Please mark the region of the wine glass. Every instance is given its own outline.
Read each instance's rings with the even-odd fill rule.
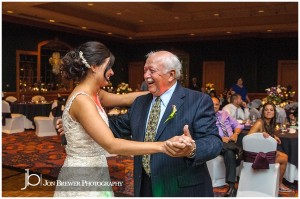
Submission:
[[[286,118],[280,118],[280,121],[281,125],[280,123],[281,127],[281,134],[284,134],[287,130],[287,125],[286,127],[287,123]]]

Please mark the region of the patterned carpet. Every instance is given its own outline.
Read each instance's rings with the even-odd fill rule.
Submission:
[[[24,131],[26,132],[9,135],[2,133],[2,164],[6,167],[12,167],[22,169],[30,169],[30,171],[37,173],[42,173],[43,175],[56,180],[57,176],[66,156],[64,148],[60,144],[60,139],[58,136],[42,137],[37,137],[33,131]],[[133,158],[129,156],[113,156],[107,158],[112,182],[113,181],[124,181],[125,177],[125,186],[121,187],[114,187],[114,192],[122,194],[122,196],[133,196]],[[224,186],[220,187],[214,188],[214,195],[217,197],[223,197],[228,187]],[[287,184],[290,188],[296,189],[296,192],[291,193],[287,193],[279,196],[288,197],[293,197],[298,196],[298,186],[295,182],[294,184]]]

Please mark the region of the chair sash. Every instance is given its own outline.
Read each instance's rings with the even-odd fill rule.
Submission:
[[[244,149],[243,154],[244,160],[245,162],[249,162],[253,163],[252,166],[253,169],[269,169],[269,164],[274,164],[275,162],[276,155],[276,151],[271,151],[267,153],[261,152],[257,153],[255,152],[245,151]]]

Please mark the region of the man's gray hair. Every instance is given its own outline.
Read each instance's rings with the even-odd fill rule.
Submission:
[[[178,81],[181,77],[181,75],[182,65],[178,57],[174,54],[168,51],[165,52],[168,52],[167,56],[164,56],[162,59],[163,64],[164,62],[165,73],[171,71],[171,70],[175,70],[176,74],[176,77],[175,77]],[[160,51],[152,51],[146,55],[147,58],[153,54],[154,54]]]

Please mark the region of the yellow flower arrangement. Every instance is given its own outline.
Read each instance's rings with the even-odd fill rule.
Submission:
[[[214,84],[212,83],[207,83],[205,86],[206,92],[209,94],[212,90],[216,90],[214,88]]]
[[[126,94],[130,92],[132,92],[132,90],[129,86],[129,85],[123,82],[122,83],[118,85],[117,92],[117,94]]]

